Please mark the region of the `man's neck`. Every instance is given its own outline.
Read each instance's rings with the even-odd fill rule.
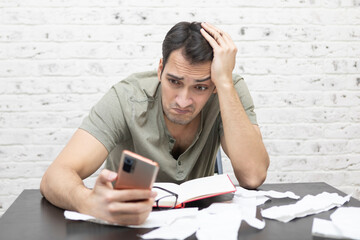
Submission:
[[[165,122],[169,132],[173,138],[175,138],[176,142],[171,152],[172,156],[176,159],[191,145],[198,131],[199,126],[200,124],[201,118],[200,113],[194,120],[189,123],[190,124],[184,125],[176,124],[167,119],[165,115],[164,114]]]
[[[190,132],[196,133],[198,129],[201,117],[200,114],[194,119],[189,123],[185,125],[177,124],[172,122],[167,118],[165,114],[164,115],[165,123],[169,132],[173,138],[174,137],[176,139],[183,138],[186,133],[186,135]]]

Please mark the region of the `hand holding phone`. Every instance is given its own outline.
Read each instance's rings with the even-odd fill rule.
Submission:
[[[159,168],[158,163],[155,162],[149,159],[127,150],[124,150],[121,157],[118,172],[118,176],[115,185],[115,189],[151,189],[156,178]]]

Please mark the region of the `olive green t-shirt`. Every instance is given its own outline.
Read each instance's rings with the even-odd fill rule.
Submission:
[[[191,179],[213,175],[214,173],[216,154],[220,145],[220,138],[223,134],[222,123],[219,108],[219,102],[216,94],[212,94],[201,112],[201,123],[194,140],[187,150],[176,159],[170,154],[175,144],[175,140],[170,134],[165,124],[161,99],[161,86],[155,71],[134,74],[114,85],[92,109],[81,125],[80,128],[90,133],[104,145],[109,153],[106,163],[106,168],[117,172],[121,152],[126,149],[158,162],[160,169],[156,181],[163,181],[180,183]],[[245,110],[251,122],[257,125],[253,102],[244,80],[239,75],[233,75],[233,82]]]

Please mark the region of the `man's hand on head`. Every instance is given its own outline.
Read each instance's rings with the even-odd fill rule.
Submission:
[[[235,64],[236,58],[237,48],[230,36],[225,32],[214,26],[208,23],[202,23],[201,26],[204,27],[200,30],[202,34],[212,47],[214,52],[214,56],[211,67],[211,74],[212,80],[217,88],[221,87],[221,84],[232,84],[232,74]]]

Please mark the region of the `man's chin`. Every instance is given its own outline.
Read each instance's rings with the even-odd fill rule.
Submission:
[[[186,125],[190,123],[191,121],[192,120],[185,119],[169,118],[168,118],[170,121],[171,122],[178,125]]]
[[[174,124],[181,125],[185,125],[189,124],[192,120],[193,119],[187,118],[182,118],[170,115],[168,115],[166,116],[168,120]]]

